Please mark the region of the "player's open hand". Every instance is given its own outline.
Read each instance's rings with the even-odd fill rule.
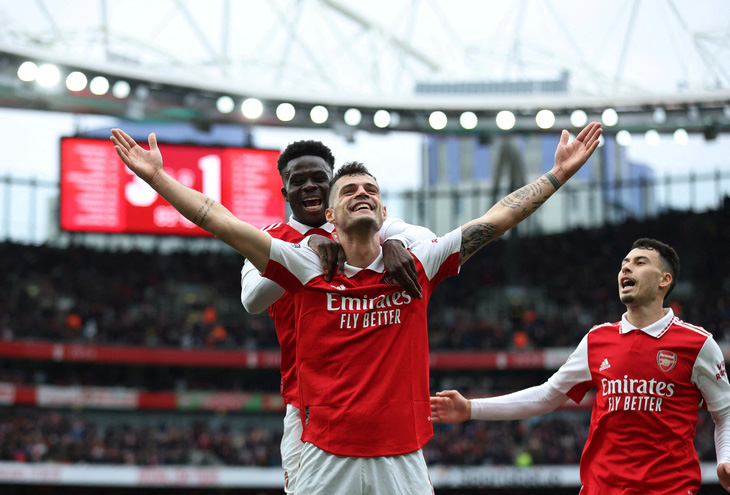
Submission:
[[[459,423],[471,419],[471,403],[456,390],[446,390],[441,392],[437,392],[435,397],[430,398],[432,421],[442,423]]]
[[[151,183],[158,171],[162,170],[163,163],[161,154],[158,148],[155,134],[151,133],[148,138],[150,150],[146,150],[139,146],[134,139],[133,139],[121,129],[116,128],[111,130],[112,135],[110,138],[115,147],[116,151],[128,168],[147,183]]]
[[[602,133],[601,124],[596,122],[592,122],[585,127],[571,143],[568,143],[569,139],[569,134],[567,130],[562,131],[561,138],[555,154],[555,166],[552,173],[562,185],[579,170],[586,162],[599,145],[599,138]]]

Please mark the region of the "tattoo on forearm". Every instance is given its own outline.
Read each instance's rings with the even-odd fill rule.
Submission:
[[[192,221],[195,224],[200,227],[202,227],[210,210],[215,203],[215,201],[210,198],[206,198],[204,204],[200,207]]]
[[[554,187],[557,191],[561,186],[561,184],[554,175],[550,172],[549,172],[545,174],[545,176],[550,182]]]
[[[548,185],[549,181],[544,175],[533,182],[519,189],[508,196],[500,200],[500,205],[506,208],[513,209],[520,209],[524,217],[528,216],[536,210],[549,198],[549,194],[543,194],[543,187]],[[532,208],[528,208],[531,204]]]
[[[460,257],[462,260],[475,252],[483,246],[491,241],[495,238],[495,234],[497,230],[496,226],[490,223],[482,223],[465,227],[462,231],[462,239],[461,244]]]

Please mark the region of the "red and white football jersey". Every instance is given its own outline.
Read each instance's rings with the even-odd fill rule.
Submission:
[[[299,407],[298,392],[298,385],[296,367],[295,311],[292,296],[288,293],[284,293],[276,302],[269,306],[268,312],[274,322],[278,340],[281,350],[280,370],[281,374],[281,393],[285,403]],[[274,238],[293,243],[301,242],[304,238],[314,234],[318,234],[326,237],[333,238],[334,227],[328,223],[319,228],[313,228],[303,224],[291,218],[289,223],[278,223],[270,225],[262,229]],[[252,270],[258,272],[247,260],[244,270]]]
[[[568,360],[549,380],[549,384],[579,403],[589,389],[597,388],[588,439],[581,458],[580,469],[583,495],[614,494],[698,494],[701,482],[699,461],[693,444],[699,406],[715,411],[730,406],[730,386],[726,374],[723,354],[709,332],[679,320],[670,308],[664,317],[646,328],[638,329],[628,322],[625,314],[621,322],[597,325],[585,336]]]
[[[324,281],[317,255],[302,241],[301,245],[272,240],[271,259],[264,274],[293,294],[297,318],[297,363],[304,430],[302,439],[334,455],[371,457],[409,453],[421,448],[433,435],[430,413],[428,341],[426,316],[428,301],[435,287],[448,276],[457,274],[461,236],[460,227],[441,238],[417,243],[409,249],[415,260],[423,299],[413,299],[385,273],[381,254],[369,267],[361,269],[346,265],[344,274],[336,276],[331,282]]]

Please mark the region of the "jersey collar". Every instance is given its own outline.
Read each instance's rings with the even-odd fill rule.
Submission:
[[[344,269],[344,273],[346,277],[351,278],[358,274],[363,270],[370,270],[377,273],[384,273],[385,271],[383,259],[382,246],[379,254],[376,258],[369,266],[365,268],[361,268],[353,266],[345,262]]]
[[[313,227],[302,223],[298,221],[291,214],[288,224],[298,232],[303,235],[306,235],[306,233],[314,228],[319,228],[331,233],[334,231],[335,226],[329,223],[325,223],[318,227]]]
[[[651,336],[657,338],[661,337],[672,323],[674,319],[674,314],[672,308],[665,308],[666,313],[662,318],[648,326],[640,329],[632,324],[627,319],[627,313],[623,314],[620,326],[620,333],[624,334],[638,329]]]

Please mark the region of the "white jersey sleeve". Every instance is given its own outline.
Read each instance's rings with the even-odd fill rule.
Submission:
[[[384,221],[379,234],[381,246],[386,240],[393,239],[400,240],[406,248],[421,240],[430,240],[437,237],[433,232],[426,228],[421,226],[413,225],[407,223],[401,219],[395,218],[389,218]]]
[[[471,400],[471,419],[490,420],[513,420],[529,418],[551,412],[567,401],[568,397],[546,382],[539,386],[532,387],[513,393],[495,397]]]
[[[448,257],[459,253],[461,246],[461,237],[462,239],[461,226],[441,237],[419,241],[410,247],[411,252],[421,263],[426,275],[429,279],[433,279]]]
[[[588,360],[588,334],[586,334],[573,352],[562,366],[548,379],[547,383],[555,389],[566,395],[577,385],[583,383],[591,381],[592,377],[589,367]]]
[[[691,381],[700,391],[707,407],[708,411],[715,411],[726,408],[730,405],[730,384],[727,377],[725,366],[724,358],[721,350],[713,338],[708,337],[698,355],[693,368]]]
[[[300,243],[295,244],[272,238],[270,257],[264,276],[271,279],[289,291],[296,292],[314,278],[323,274],[318,254],[308,246],[309,237],[305,237]]]
[[[262,276],[256,267],[247,260],[244,265],[241,272],[241,301],[247,312],[254,314],[260,313],[264,311],[278,300],[285,292],[284,288],[272,281]]]

